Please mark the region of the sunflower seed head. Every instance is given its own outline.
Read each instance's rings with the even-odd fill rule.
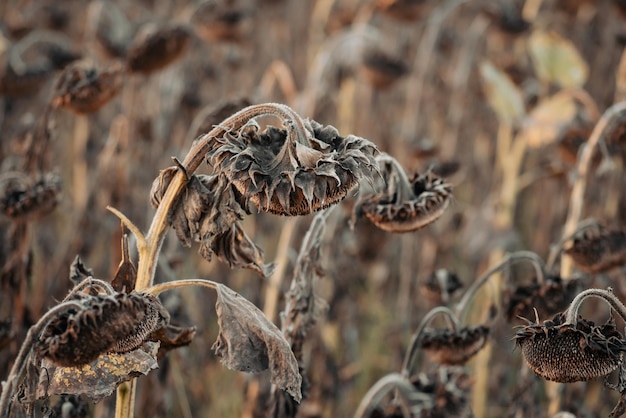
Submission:
[[[65,68],[56,83],[54,96],[50,104],[55,107],[65,108],[79,114],[91,113],[99,109],[113,99],[122,88],[125,71],[121,63],[117,63],[104,70],[100,70],[89,61],[79,61]]]
[[[452,295],[463,287],[462,283],[457,275],[445,269],[438,269],[429,276],[420,288],[423,295],[428,299],[436,303],[447,303],[449,299]]]
[[[191,33],[187,26],[181,25],[171,25],[158,28],[150,27],[143,29],[133,41],[129,47],[126,59],[126,65],[130,72],[148,74],[162,69],[181,57],[186,50],[191,38]]]
[[[616,329],[614,323],[610,321],[603,325],[597,327],[593,322],[579,318],[575,324],[565,324],[565,314],[559,312],[552,320],[546,321],[542,324],[531,322],[526,326],[522,326],[516,334],[515,339],[527,363],[535,373],[549,380],[565,383],[579,381],[584,381],[607,375],[621,365],[623,353],[626,349],[626,342]]]
[[[448,329],[425,331],[420,342],[421,346],[436,363],[447,365],[461,365],[465,363],[482,349],[486,343],[489,332],[489,328],[483,325],[475,327],[464,327],[457,331]]]
[[[599,227],[586,229],[581,233],[575,237],[570,247],[563,251],[572,257],[575,264],[580,270],[586,273],[595,273],[604,272],[616,267],[622,266],[626,264],[626,228],[607,228],[600,226]]]
[[[219,146],[209,154],[209,161],[232,182],[244,200],[253,203],[259,210],[287,216],[305,215],[328,207],[344,199],[347,193],[358,185],[359,179],[371,177],[378,167],[373,156],[378,152],[376,146],[368,140],[351,135],[342,138],[335,128],[310,121],[306,129],[308,138],[293,138],[287,130],[269,126],[261,132],[256,124],[249,124],[238,133],[227,133]]]
[[[409,69],[408,65],[401,59],[392,56],[384,50],[373,48],[369,48],[364,52],[360,69],[361,73],[368,82],[374,87],[378,89],[386,89],[393,85],[395,82],[408,73]]]
[[[51,322],[45,330],[36,345],[36,350],[39,355],[48,359],[57,365],[67,367],[78,366],[89,363],[102,354],[110,352],[127,352],[139,347],[153,330],[162,326],[169,321],[169,316],[156,297],[133,292],[129,294],[121,293],[110,295],[83,296],[80,300],[83,306],[80,310],[70,309]]]
[[[505,310],[508,320],[511,321],[519,317],[533,317],[535,309],[541,317],[548,317],[565,310],[576,295],[581,289],[581,282],[577,279],[572,279],[565,281],[558,276],[548,276],[543,284],[533,283],[520,286],[513,290],[509,290],[505,291]]]
[[[373,223],[378,227],[386,231],[399,233],[410,232],[420,229],[438,219],[448,207],[452,196],[452,186],[430,171],[423,174],[417,174],[406,184],[405,176],[393,173],[400,168],[390,165],[386,165],[387,169],[382,172],[387,184],[387,190],[383,193],[363,200],[360,210]]]
[[[49,172],[42,175],[37,175],[32,178],[21,172],[21,175],[6,180],[0,184],[0,212],[12,219],[37,219],[51,212],[57,205],[61,198],[62,180],[56,173]]]

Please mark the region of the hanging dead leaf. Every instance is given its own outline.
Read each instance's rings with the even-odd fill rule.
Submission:
[[[573,87],[582,87],[587,80],[589,72],[589,67],[572,42],[562,37],[555,32],[545,32],[540,30],[536,30],[530,35],[528,49],[538,78],[545,83],[553,83],[564,88]]]
[[[248,372],[259,372],[269,368],[271,375],[271,382],[280,388],[286,391],[299,403],[302,398],[301,390],[302,378],[299,372],[298,363],[287,341],[277,326],[270,321],[265,316],[254,304],[224,285],[218,283],[216,308],[220,330],[218,337],[212,348],[221,359],[222,364],[230,369]]]
[[[83,263],[81,258],[77,255],[72,263],[70,267],[70,271],[69,278],[71,282],[75,285],[90,277],[94,277],[93,270],[86,267]]]
[[[230,267],[246,268],[251,269],[266,277],[272,274],[274,268],[273,264],[264,264],[261,249],[247,236],[240,223],[244,212],[238,200],[232,185],[222,176],[193,175],[185,186],[185,191],[180,194],[178,199],[175,203],[169,217],[169,222],[175,230],[179,239],[184,246],[190,247],[192,242],[201,242],[199,254],[209,262],[214,253],[219,259],[228,263]],[[151,203],[157,207],[176,170],[172,167],[162,171],[160,175],[153,183],[151,194]]]
[[[159,360],[169,351],[181,347],[189,345],[196,335],[196,327],[181,327],[169,324],[168,325],[160,328],[153,332],[148,340],[160,342],[159,355]]]
[[[112,286],[116,291],[130,293],[135,287],[137,271],[130,257],[128,238],[128,234],[124,234],[122,238],[122,258],[114,277],[111,282]]]
[[[522,94],[520,90],[506,74],[487,61],[483,61],[480,66],[480,72],[485,93],[488,101],[490,105],[496,113],[500,122],[514,123],[520,120],[523,116],[525,112],[524,102]]]
[[[52,395],[63,394],[86,395],[94,401],[98,401],[111,395],[118,385],[133,378],[147,374],[151,371],[158,368],[156,357],[159,345],[158,343],[146,343],[146,351],[139,349],[123,354],[111,353],[101,355],[91,363],[76,367],[58,367],[48,360],[42,361],[42,367],[46,372],[40,374],[39,384],[37,390],[38,399]]]
[[[533,148],[537,148],[548,145],[556,141],[567,126],[574,121],[577,113],[577,108],[575,100],[571,95],[561,94],[557,94],[543,99],[529,113],[522,123],[522,133],[526,138],[528,146]]]

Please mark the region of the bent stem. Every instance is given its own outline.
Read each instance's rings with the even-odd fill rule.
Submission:
[[[501,262],[484,273],[480,278],[473,282],[471,286],[467,290],[455,308],[456,315],[462,323],[471,303],[478,291],[489,279],[495,273],[499,271],[510,263],[516,261],[520,261],[525,260],[530,261],[535,269],[537,280],[539,284],[543,284],[545,278],[543,261],[536,253],[528,251],[519,251],[510,254],[503,258]]]
[[[584,194],[586,189],[587,177],[591,163],[594,149],[605,136],[612,122],[619,123],[624,117],[626,113],[626,100],[614,105],[607,109],[595,126],[588,140],[584,146],[579,158],[575,173],[575,181],[571,193],[567,219],[564,227],[563,236],[570,236],[576,229],[582,214],[584,199]],[[571,257],[563,256],[561,263],[560,275],[565,280],[570,276],[573,266]]]
[[[12,367],[3,390],[0,399],[0,416],[8,418],[11,401],[18,383],[24,372],[28,357],[32,350],[35,342],[41,333],[55,317],[70,309],[80,310],[84,307],[78,301],[68,301],[57,305],[44,314],[40,320],[30,328],[21,347],[17,357]]]
[[[626,307],[610,290],[596,289],[587,289],[576,296],[570,305],[567,311],[565,324],[570,324],[575,325],[577,321],[578,312],[583,301],[589,297],[593,297],[600,298],[610,305],[613,310],[618,313],[623,320],[626,321]]]
[[[298,138],[302,135],[306,136],[306,130],[302,124],[302,120],[292,109],[285,105],[273,103],[267,103],[247,107],[233,114],[209,132],[196,140],[182,162],[181,166],[172,179],[157,209],[145,238],[145,247],[141,248],[141,239],[138,235],[138,248],[140,256],[138,260],[136,290],[140,290],[152,285],[156,268],[158,255],[169,225],[168,218],[171,207],[189,178],[197,169],[207,154],[215,144],[215,139],[231,131],[239,130],[252,119],[266,115],[279,117],[291,133],[295,132]],[[137,234],[137,228],[132,228],[128,221],[124,221],[132,232]]]
[[[109,283],[99,279],[96,279],[92,277],[88,277],[82,281],[72,288],[68,294],[63,300],[64,303],[74,296],[79,292],[85,289],[95,287],[99,288],[104,291],[107,295],[111,295],[115,293],[115,291]]]
[[[458,318],[450,308],[442,306],[434,308],[425,315],[412,336],[408,349],[405,355],[402,367],[402,376],[409,378],[411,369],[417,353],[423,332],[426,328],[434,319],[437,315],[445,315],[450,321],[453,331],[459,331],[461,324]]]
[[[416,398],[421,400],[419,395],[423,395],[423,401],[428,403],[431,399],[426,395],[420,394],[407,379],[406,377],[398,373],[391,373],[381,378],[370,388],[361,401],[355,413],[354,418],[364,418],[370,415],[374,409],[382,400],[388,394],[395,389],[402,396],[398,396],[402,401],[401,405],[403,409],[402,416],[407,417],[413,416],[411,409],[410,404],[415,402]]]
[[[187,280],[179,280],[171,282],[167,282],[155,285],[145,289],[143,291],[157,296],[161,293],[168,290],[190,286],[198,286],[207,287],[213,289],[217,289],[218,283],[213,281],[201,279],[189,279]]]

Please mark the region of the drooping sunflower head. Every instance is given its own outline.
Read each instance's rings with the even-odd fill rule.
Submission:
[[[244,200],[253,204],[260,210],[286,216],[303,215],[326,208],[341,201],[363,178],[370,177],[378,169],[374,156],[378,152],[376,146],[368,140],[352,135],[342,137],[334,127],[322,125],[314,121],[288,123],[285,128],[269,126],[263,129],[256,123],[250,123],[238,132],[229,132],[219,140],[220,144],[209,153],[209,162],[232,182]]]

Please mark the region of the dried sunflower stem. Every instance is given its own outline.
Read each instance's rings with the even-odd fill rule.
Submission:
[[[104,290],[106,294],[111,295],[115,293],[115,291],[109,283],[102,280],[91,277],[85,279],[72,288],[68,294],[63,300],[64,303],[74,296],[79,292],[87,288],[95,287],[99,287],[100,289]]]
[[[437,315],[445,315],[451,322],[454,332],[458,331],[461,327],[461,323],[453,311],[447,307],[441,306],[434,308],[425,315],[421,321],[411,339],[408,350],[405,355],[402,367],[402,376],[408,378],[419,347],[419,345],[423,332],[426,328],[434,319]]]
[[[623,116],[626,112],[626,101],[619,103],[615,104],[606,110],[594,128],[580,155],[576,169],[575,176],[575,181],[572,189],[567,219],[564,227],[563,236],[570,236],[576,229],[582,214],[587,177],[591,163],[594,149],[604,136],[606,129],[613,120]],[[566,256],[561,259],[561,265],[560,276],[565,279],[570,276],[573,267],[571,257]]]
[[[577,321],[578,312],[583,301],[589,297],[594,297],[602,299],[610,305],[620,316],[626,322],[626,307],[610,290],[598,289],[587,289],[576,296],[568,308],[566,318],[565,324],[571,324],[575,325]]]
[[[533,252],[527,251],[519,251],[507,255],[501,262],[484,273],[480,278],[473,282],[471,286],[464,294],[460,301],[456,306],[455,311],[459,319],[463,321],[474,297],[478,291],[489,279],[492,275],[500,270],[511,262],[525,260],[530,261],[534,268],[539,284],[543,284],[544,280],[544,267],[543,262],[539,256]]]
[[[36,340],[49,323],[59,315],[70,309],[74,309],[79,310],[84,308],[81,303],[74,301],[68,301],[55,306],[43,315],[40,320],[29,329],[8,377],[6,382],[3,382],[3,386],[2,395],[0,399],[0,416],[4,417],[8,417],[9,407],[17,385],[25,369],[28,357]]]
[[[361,401],[355,413],[354,418],[363,418],[369,416],[382,399],[393,390],[397,388],[397,393],[402,396],[395,397],[402,400],[401,405],[403,409],[403,417],[409,417],[414,416],[411,411],[410,404],[414,402],[414,398],[419,395],[411,383],[406,377],[398,373],[391,373],[381,378],[370,388]],[[426,395],[424,401],[430,400]]]
[[[125,215],[113,208],[107,207],[136,235],[139,257],[135,290],[143,290],[152,286],[158,261],[158,256],[166,233],[169,227],[168,216],[173,204],[191,175],[195,172],[215,143],[215,139],[231,131],[240,129],[253,119],[262,116],[274,116],[282,120],[291,135],[296,134],[296,140],[302,142],[307,140],[305,127],[299,115],[288,106],[276,103],[267,103],[247,107],[235,113],[194,142],[173,178],[164,194],[153,218],[147,234],[143,234]],[[136,378],[129,383],[129,393],[118,389],[118,399],[116,409],[116,418],[129,418],[133,417],[134,392],[136,385]],[[193,284],[186,281],[173,282],[168,289]],[[194,281],[194,285],[206,285],[205,281]],[[285,148],[289,148],[287,143]]]
[[[218,283],[213,281],[201,279],[189,279],[187,280],[180,280],[158,284],[144,289],[144,292],[152,294],[156,296],[163,292],[168,290],[190,286],[199,286],[211,288],[216,290]]]
[[[390,164],[395,175],[391,175],[391,179],[396,181],[398,184],[389,185],[391,189],[396,190],[398,194],[397,199],[399,201],[404,201],[409,199],[413,194],[411,188],[411,183],[407,175],[405,170],[398,160],[386,153],[382,153],[375,158],[381,168],[386,163]]]

